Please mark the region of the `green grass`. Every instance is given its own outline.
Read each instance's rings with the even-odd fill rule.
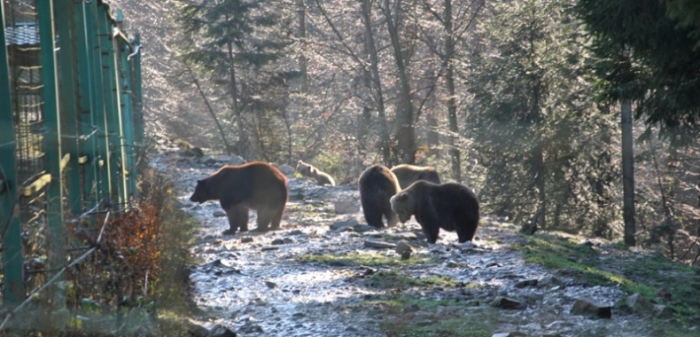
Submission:
[[[371,287],[383,289],[405,289],[413,287],[419,287],[423,289],[435,287],[453,287],[457,286],[457,282],[446,276],[433,276],[417,279],[413,279],[401,274],[396,271],[382,271],[375,274],[367,281],[367,285]]]
[[[485,337],[492,336],[498,326],[497,317],[497,312],[493,309],[485,306],[481,307],[474,307],[471,303],[454,299],[447,300],[433,299],[421,299],[405,296],[398,296],[384,300],[367,301],[366,304],[381,306],[388,314],[385,319],[380,325],[382,331],[391,337],[403,336],[408,337],[435,336],[442,337]],[[437,314],[440,307],[450,307],[454,309],[446,313]],[[410,307],[414,308],[407,314],[405,309]]]
[[[412,257],[406,260],[402,260],[399,256],[388,256],[371,252],[361,252],[355,253],[341,255],[323,254],[308,254],[298,257],[298,261],[313,263],[327,264],[339,266],[396,266],[420,264],[427,264],[435,262],[433,258],[428,258]]]
[[[582,245],[570,240],[550,235],[538,235],[534,236],[523,236],[525,243],[513,247],[525,255],[525,260],[530,263],[539,264],[556,270],[560,275],[573,277],[590,285],[612,285],[617,284],[628,294],[639,293],[647,299],[654,302],[659,302],[656,298],[656,291],[663,286],[673,295],[670,303],[661,303],[668,306],[676,312],[677,316],[683,320],[689,319],[695,322],[700,316],[700,297],[697,292],[700,287],[700,270],[680,263],[668,260],[660,254],[652,254],[642,257],[631,254],[622,254],[616,257],[602,258],[596,250],[586,245]],[[623,250],[620,246],[616,245],[617,250]]]

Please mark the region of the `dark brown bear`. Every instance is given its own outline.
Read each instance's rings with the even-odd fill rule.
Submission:
[[[335,182],[333,178],[328,174],[319,170],[315,167],[309,164],[299,160],[295,170],[304,176],[311,178],[317,181],[318,185],[326,185],[335,186]]]
[[[382,216],[386,219],[389,227],[397,225],[398,220],[396,215],[391,209],[390,198],[400,191],[401,189],[395,176],[387,167],[380,165],[375,165],[366,169],[362,174],[359,180],[359,187],[361,203],[365,218],[368,224],[376,228],[383,228]]]
[[[257,231],[264,231],[279,228],[288,197],[287,179],[278,169],[266,163],[260,162],[251,162],[246,164],[238,166],[225,165],[210,177],[197,181],[197,185],[190,201],[202,203],[211,200],[219,200],[221,205],[228,217],[230,228],[222,233],[226,235],[234,235],[237,230],[248,231],[248,210],[253,208],[257,213]]]
[[[407,164],[402,164],[394,167],[391,170],[397,178],[402,189],[405,189],[418,180],[425,180],[440,185],[441,181],[437,172],[433,167],[424,167]]]
[[[479,220],[479,203],[476,196],[469,188],[457,183],[448,183],[440,185],[420,180],[410,186],[390,199],[392,209],[398,216],[402,223],[407,222],[413,214],[421,226],[429,243],[435,243],[438,237],[439,228],[449,231],[457,231],[459,244],[474,239]]]

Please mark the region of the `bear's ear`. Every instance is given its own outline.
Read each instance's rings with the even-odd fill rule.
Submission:
[[[408,194],[404,193],[400,193],[399,195],[398,193],[397,199],[400,201],[407,201],[409,197]]]

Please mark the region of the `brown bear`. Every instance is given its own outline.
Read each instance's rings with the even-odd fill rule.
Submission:
[[[428,242],[434,244],[438,237],[439,228],[449,231],[457,231],[459,244],[474,239],[479,220],[479,203],[475,194],[466,186],[456,183],[449,183],[438,185],[423,180],[419,180],[404,190],[392,197],[390,201],[392,210],[397,214],[402,223],[407,222],[413,214],[421,226]]]
[[[204,179],[198,181],[194,192],[189,201],[201,203],[211,200],[219,200],[222,207],[228,217],[230,228],[222,233],[226,235],[234,235],[237,230],[248,231],[248,210],[253,208],[257,213],[257,231],[263,231],[279,228],[288,197],[287,179],[278,169],[266,163],[260,162],[251,162],[239,166],[225,165],[212,175]]]
[[[407,164],[403,164],[393,167],[391,170],[397,178],[402,189],[405,189],[418,180],[425,180],[437,184],[441,184],[441,181],[437,172],[434,168],[418,166]]]
[[[375,165],[366,169],[362,174],[359,180],[359,187],[361,203],[365,218],[368,224],[376,228],[383,228],[382,216],[386,219],[389,227],[395,226],[398,221],[396,214],[391,210],[390,198],[401,190],[395,175],[387,167],[380,165]]]
[[[295,170],[303,175],[303,176],[315,179],[319,185],[326,185],[335,186],[335,182],[333,178],[328,174],[319,170],[315,167],[309,164],[299,160]]]

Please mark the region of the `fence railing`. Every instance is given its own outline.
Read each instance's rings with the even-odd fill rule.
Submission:
[[[0,42],[4,46],[0,50],[0,232],[2,238],[3,306],[10,310],[18,306],[33,290],[45,288],[34,275],[42,274],[42,280],[50,280],[68,265],[67,249],[71,235],[70,220],[101,204],[114,210],[128,209],[138,196],[137,171],[143,140],[143,126],[139,42],[138,34],[131,41],[122,29],[121,11],[113,12],[105,2],[98,0],[2,0],[0,4]],[[60,299],[60,286],[51,295]],[[99,231],[99,226],[88,226],[89,230]]]

